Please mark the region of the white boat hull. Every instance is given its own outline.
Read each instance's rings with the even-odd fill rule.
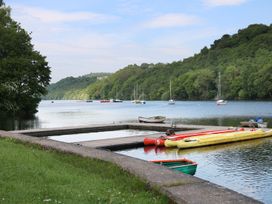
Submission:
[[[149,123],[163,123],[165,121],[166,117],[162,116],[147,117],[140,117],[142,116],[138,117],[138,121],[140,122]]]
[[[216,103],[218,105],[223,105],[227,104],[227,101],[223,100],[217,100]]]

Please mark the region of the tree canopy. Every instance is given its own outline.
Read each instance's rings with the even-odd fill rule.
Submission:
[[[72,77],[72,76],[62,79],[56,83],[50,84],[47,89],[48,89],[48,94],[43,98],[46,99],[54,100],[57,99],[87,99],[89,98],[88,94],[83,89],[94,83],[98,80],[108,76],[111,74],[107,73],[91,73],[89,74],[78,77]]]
[[[42,95],[46,94],[46,87],[49,83],[50,79],[50,68],[47,63],[46,58],[33,48],[30,35],[15,21],[10,16],[10,8],[5,6],[1,0],[0,2],[0,79],[0,112],[18,115],[30,115],[36,112],[37,107]]]

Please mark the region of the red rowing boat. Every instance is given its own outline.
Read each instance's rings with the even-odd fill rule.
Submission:
[[[164,143],[166,139],[173,140],[180,140],[188,137],[197,136],[201,136],[211,134],[229,133],[239,131],[245,130],[242,128],[240,129],[234,129],[216,130],[212,130],[196,132],[188,133],[178,134],[167,136],[162,136],[158,138],[144,138],[144,145],[149,145],[164,146]]]

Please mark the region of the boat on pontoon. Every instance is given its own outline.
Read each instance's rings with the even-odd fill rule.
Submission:
[[[248,121],[241,121],[240,124],[242,127],[260,128],[267,128],[268,123],[263,121],[264,120],[260,117],[255,118],[257,119],[251,119]]]

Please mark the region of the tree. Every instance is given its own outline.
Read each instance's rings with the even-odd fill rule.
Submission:
[[[10,18],[10,8],[5,6],[1,0],[0,2],[0,25],[0,112],[4,112],[17,115],[31,115],[35,113],[39,102],[40,102],[42,95],[46,94],[46,87],[49,83],[50,79],[50,68],[44,56],[34,49],[32,44],[30,35],[15,21]]]

